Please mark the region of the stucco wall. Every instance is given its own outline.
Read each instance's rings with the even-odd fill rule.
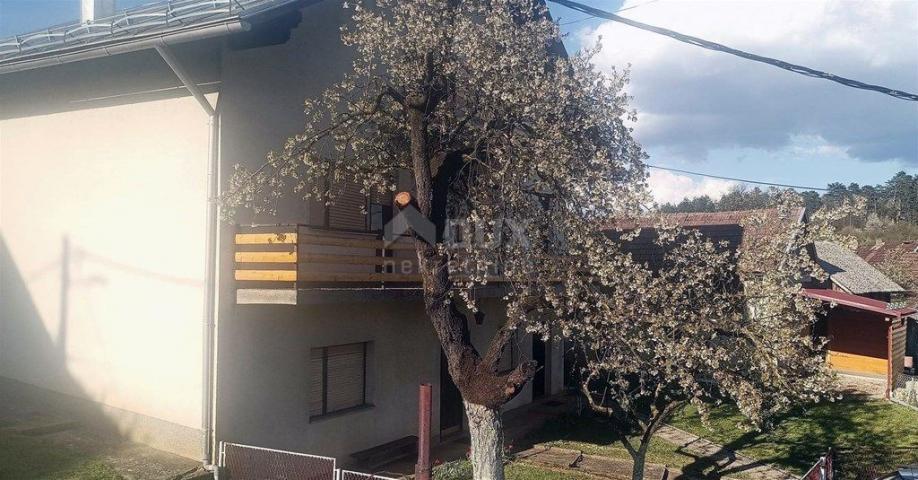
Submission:
[[[81,397],[127,412],[125,419],[113,419],[126,435],[156,436],[142,425],[145,416],[162,420],[195,437],[200,426],[201,318],[203,296],[204,192],[208,134],[207,118],[191,96],[43,114],[0,121],[0,233],[3,253],[0,286],[0,375],[61,393]],[[188,455],[196,455],[194,443],[172,446]]]
[[[343,463],[351,462],[351,453],[417,433],[417,388],[420,383],[431,383],[433,387],[433,435],[439,435],[439,375],[440,347],[419,300],[361,302],[356,301],[334,305],[292,306],[241,305],[224,314],[221,320],[218,369],[217,437],[221,440],[337,457]],[[367,378],[368,400],[374,407],[309,421],[310,372],[309,359],[311,348],[370,341]],[[482,349],[499,326],[503,310],[497,300],[485,300],[482,305],[486,315],[484,325],[470,325],[474,344]],[[531,385],[505,407],[512,408],[531,402]],[[531,336],[519,335],[518,346],[525,359],[531,351]],[[551,376],[560,379],[561,360],[555,353]],[[552,392],[560,391],[560,383],[551,379]]]
[[[337,1],[325,1],[302,9],[302,20],[291,32],[290,39],[284,44],[247,49],[227,48],[222,53],[221,118],[223,132],[221,157],[224,172],[231,173],[235,164],[256,168],[264,162],[267,151],[282,149],[287,138],[302,132],[304,119],[303,103],[306,98],[318,98],[329,87],[340,80],[351,67],[352,54],[340,41],[340,26],[347,21],[352,10],[345,10]],[[254,217],[247,212],[240,212],[239,222],[244,223],[308,223],[321,224],[324,217],[322,207],[315,203],[309,204],[296,199],[292,195],[280,201],[277,216],[259,215]]]

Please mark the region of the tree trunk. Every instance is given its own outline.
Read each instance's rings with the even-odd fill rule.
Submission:
[[[471,444],[471,455],[470,460],[473,466],[473,480],[504,480],[503,455],[503,433],[502,422],[499,410],[471,403],[464,402],[469,425]]]
[[[646,460],[647,445],[642,445],[632,453],[633,464],[632,475],[632,480],[643,480]]]

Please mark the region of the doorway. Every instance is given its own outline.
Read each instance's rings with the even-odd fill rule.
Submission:
[[[449,373],[447,360],[445,354],[441,348],[440,363],[440,432],[441,437],[457,433],[462,431],[463,407],[461,395],[458,389]]]
[[[532,358],[537,364],[538,369],[532,381],[532,386],[533,400],[541,398],[546,395],[546,374],[547,367],[546,356],[547,344],[539,336],[534,335],[532,339]]]

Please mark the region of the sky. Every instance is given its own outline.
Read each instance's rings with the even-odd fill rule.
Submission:
[[[552,13],[562,26],[565,45],[572,54],[585,46],[600,45],[601,50],[593,59],[597,69],[630,69],[631,82],[627,88],[638,117],[633,133],[649,155],[650,164],[717,175],[822,188],[830,182],[880,184],[899,171],[918,174],[918,104],[799,75],[718,52],[709,51],[611,21],[604,21],[549,3]],[[864,81],[918,93],[918,2],[909,0],[860,2],[832,0],[714,1],[684,0],[580,0],[587,4],[637,20],[749,51]],[[27,32],[76,19],[79,15],[79,0],[0,0],[0,37]],[[657,202],[671,202],[706,193],[717,198],[737,183],[652,169],[649,183]],[[134,6],[151,0],[117,0],[119,9]]]

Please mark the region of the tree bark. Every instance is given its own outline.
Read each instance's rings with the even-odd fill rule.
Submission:
[[[508,373],[497,373],[497,356],[493,351],[499,351],[506,341],[505,335],[498,335],[488,350],[492,353],[486,363],[471,342],[467,319],[450,297],[451,280],[446,257],[430,239],[423,239],[416,235],[415,241],[423,287],[425,310],[436,332],[447,360],[448,370],[462,396],[469,421],[472,446],[472,462],[475,480],[503,480],[503,434],[499,408],[516,395],[537,370],[534,362],[524,362]],[[430,95],[414,95],[406,99],[406,113],[409,126],[410,152],[415,183],[417,208],[424,217],[436,224],[445,222],[449,181],[433,182],[426,118]]]
[[[469,430],[471,442],[471,455],[470,459],[473,469],[473,480],[504,480],[503,457],[503,429],[499,410],[476,404],[464,402],[469,424]]]
[[[632,480],[643,480],[646,460],[646,455],[648,444],[642,443],[638,449],[631,453],[633,461]]]

